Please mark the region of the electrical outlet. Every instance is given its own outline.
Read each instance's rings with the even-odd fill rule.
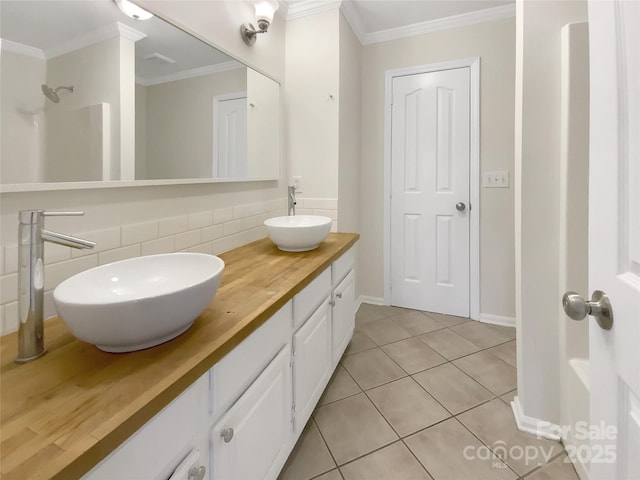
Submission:
[[[292,176],[293,180],[292,184],[295,188],[295,192],[298,193],[303,193],[302,180],[302,176]]]
[[[509,188],[509,171],[492,171],[490,172],[483,172],[483,180],[482,184],[484,188]]]

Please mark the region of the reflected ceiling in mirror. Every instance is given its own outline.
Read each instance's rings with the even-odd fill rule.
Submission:
[[[279,84],[159,18],[137,21],[125,16],[111,0],[87,1],[4,1],[0,2],[2,70],[0,74],[2,131],[0,182],[4,184],[37,184],[50,182],[163,181],[190,179],[214,180],[276,179],[279,174]]]

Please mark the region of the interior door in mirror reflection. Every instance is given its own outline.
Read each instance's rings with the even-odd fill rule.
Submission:
[[[246,94],[231,98],[220,98],[214,99],[214,105],[213,178],[247,178],[247,103]]]

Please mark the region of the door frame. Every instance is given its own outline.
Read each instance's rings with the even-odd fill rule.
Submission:
[[[470,318],[480,320],[480,289],[479,274],[480,256],[479,252],[480,238],[480,203],[479,199],[480,161],[480,57],[467,58],[418,66],[388,70],[385,73],[384,151],[384,241],[383,250],[384,272],[384,294],[383,303],[389,306],[391,302],[391,152],[391,122],[393,90],[393,79],[397,77],[468,67],[470,68],[470,161],[469,179],[470,185],[470,245],[469,268],[470,287],[469,292],[469,304]]]

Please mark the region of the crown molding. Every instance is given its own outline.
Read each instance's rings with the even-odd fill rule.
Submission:
[[[46,49],[44,52],[46,59],[54,58],[103,41],[118,37],[122,37],[130,40],[134,42],[146,38],[147,35],[129,26],[119,22],[116,22],[83,35],[75,38],[71,41]]]
[[[516,6],[513,4],[504,6],[496,7],[443,18],[396,28],[364,34],[364,38],[363,45],[377,43],[409,37],[444,30],[463,27],[480,23],[499,20],[516,16]]]
[[[44,52],[38,48],[23,44],[9,40],[0,38],[0,49],[4,51],[10,52],[42,60],[46,59]]]
[[[230,61],[223,63],[201,67],[160,76],[149,78],[136,77],[136,83],[145,86],[151,86],[182,80],[220,73],[246,67],[245,65],[236,61]]]
[[[342,0],[303,0],[289,4],[287,13],[286,20],[292,20],[315,14],[340,8]]]
[[[363,44],[365,39],[366,33],[360,17],[353,4],[351,1],[343,1],[340,6],[340,10],[349,24],[353,32],[358,39],[361,44]]]

